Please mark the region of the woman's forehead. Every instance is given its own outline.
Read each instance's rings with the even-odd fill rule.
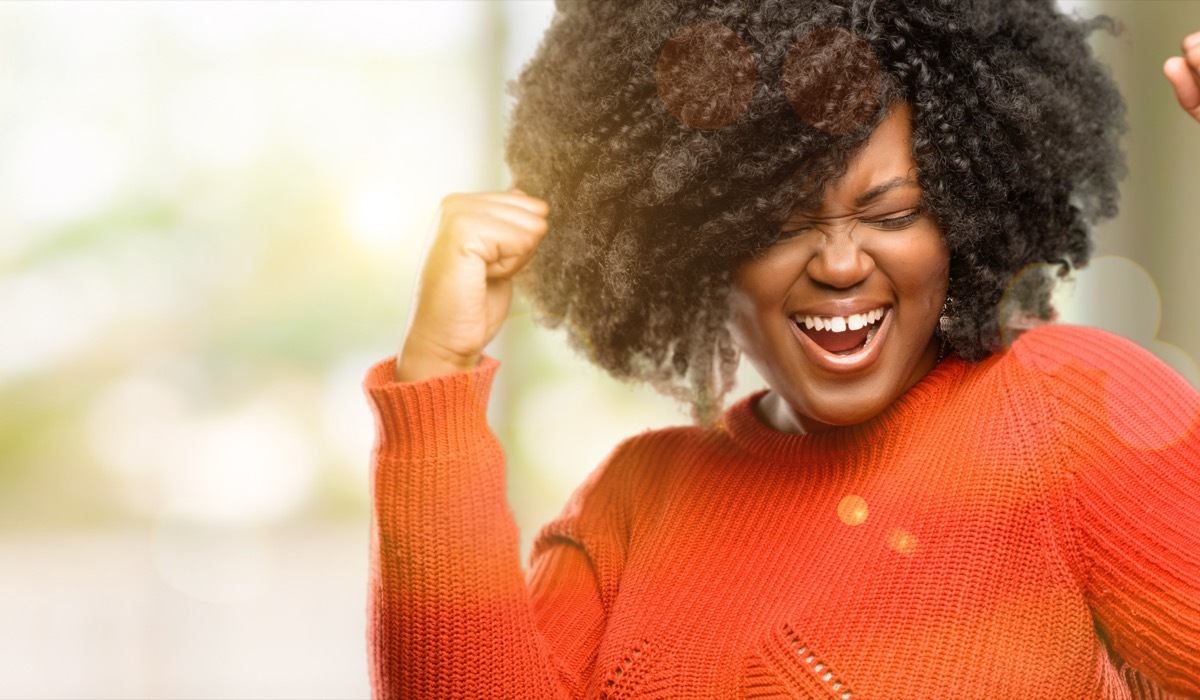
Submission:
[[[873,133],[865,145],[851,158],[843,175],[829,184],[819,201],[811,203],[823,208],[831,203],[857,207],[866,206],[875,200],[891,195],[920,194],[921,189],[911,145],[911,111],[905,104],[895,108]]]

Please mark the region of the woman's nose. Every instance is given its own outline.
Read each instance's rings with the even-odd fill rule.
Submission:
[[[861,246],[857,239],[853,228],[825,232],[821,239],[820,244],[808,266],[808,274],[814,281],[827,286],[840,289],[850,288],[866,279],[875,268],[874,260]]]

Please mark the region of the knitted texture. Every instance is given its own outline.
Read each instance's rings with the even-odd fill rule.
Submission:
[[[782,434],[763,424],[754,411],[758,394],[733,405],[715,428],[683,427],[644,433],[625,442],[593,473],[536,541],[527,575],[520,565],[516,529],[505,499],[504,456],[486,423],[485,405],[497,362],[486,358],[474,371],[406,385],[394,381],[394,359],[373,367],[365,385],[379,421],[372,473],[374,502],[368,631],[372,684],[377,698],[590,698],[1035,699],[1200,697],[1200,396],[1166,365],[1128,341],[1093,329],[1049,325],[1024,334],[1011,349],[975,366],[949,357],[883,413],[863,424],[807,435]]]

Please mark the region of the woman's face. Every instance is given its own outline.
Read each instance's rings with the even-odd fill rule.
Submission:
[[[758,404],[760,415],[774,428],[789,432],[810,432],[833,426],[857,424],[878,415],[935,366],[939,349],[933,335],[948,287],[949,254],[935,220],[920,209],[922,196],[911,148],[911,110],[903,105],[892,111],[853,160],[844,176],[830,185],[818,209],[793,212],[779,241],[759,257],[744,263],[734,273],[729,326],[735,342],[773,390]]]

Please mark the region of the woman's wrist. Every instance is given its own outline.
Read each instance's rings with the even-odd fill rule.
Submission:
[[[481,355],[465,356],[430,347],[411,341],[406,341],[400,353],[397,357],[395,377],[398,382],[411,382],[422,381],[436,377],[473,370],[478,364]]]

